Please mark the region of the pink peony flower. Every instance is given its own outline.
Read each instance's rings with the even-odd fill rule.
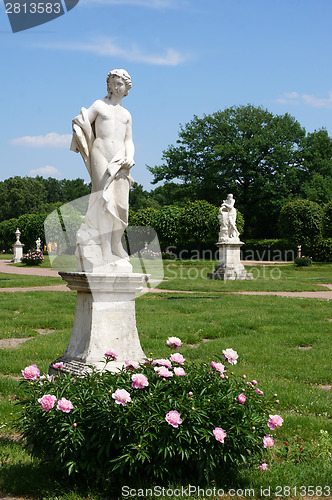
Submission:
[[[252,380],[252,384],[255,385],[259,384],[258,383],[256,380]]]
[[[193,392],[191,391],[190,390],[188,394],[190,395],[188,396],[193,396]]]
[[[169,371],[167,367],[163,366],[157,367],[154,368],[154,369],[161,377],[168,378],[173,376],[173,372]]]
[[[178,412],[174,410],[169,412],[168,412],[165,418],[166,421],[175,428],[177,428],[179,424],[183,423],[179,413],[180,412]]]
[[[221,378],[224,378],[224,372],[226,372],[225,366],[221,363],[217,363],[213,361],[211,362],[211,366],[217,370],[221,374]]]
[[[262,463],[259,467],[258,465],[258,469],[263,470],[267,470],[268,464],[266,463]]]
[[[169,337],[167,340],[167,345],[171,347],[172,347],[173,350],[177,350],[182,344],[182,342],[179,338],[175,337]]]
[[[37,400],[40,404],[42,409],[46,411],[47,411],[51,410],[54,406],[57,400],[56,396],[47,394]]]
[[[113,360],[116,361],[118,356],[118,355],[114,350],[110,349],[108,350],[104,353],[104,357],[111,360],[112,362]]]
[[[243,402],[244,404],[246,400],[246,396],[244,394],[240,394],[238,397],[238,401],[242,404]]]
[[[178,363],[182,365],[184,364],[185,358],[179,353],[175,353],[170,356],[170,360],[174,362]]]
[[[64,363],[62,362],[57,362],[59,363],[54,363],[53,366],[54,369],[59,369],[64,367]]]
[[[112,394],[112,398],[115,400],[116,404],[120,404],[124,406],[131,401],[131,398],[129,393],[124,389],[118,389]]]
[[[125,368],[128,369],[135,370],[133,369],[138,369],[139,367],[139,363],[134,361],[125,361]]]
[[[57,409],[60,410],[65,413],[70,413],[70,412],[73,408],[72,402],[63,397],[59,400],[57,405]]]
[[[186,374],[185,370],[181,367],[175,367],[174,370],[174,374],[177,376],[185,376]]]
[[[256,388],[256,393],[260,395],[263,395],[264,394],[263,391],[262,391],[258,388]]]
[[[148,380],[146,376],[142,374],[135,374],[131,376],[132,380],[132,387],[138,389],[142,389],[148,386],[149,384]]]
[[[28,380],[36,380],[40,375],[40,371],[36,365],[35,364],[25,368],[24,370],[21,370],[21,372],[24,378]]]
[[[160,366],[165,366],[170,369],[172,368],[172,365],[170,360],[166,359],[157,359],[153,361],[152,360],[152,365],[154,365],[156,364]]]
[[[238,355],[237,352],[232,349],[228,348],[230,349],[223,350],[224,358],[226,360],[231,364],[237,364]]]
[[[269,415],[270,418],[269,419],[267,424],[271,430],[273,430],[281,426],[283,422],[283,420],[281,416],[277,415]]]
[[[222,442],[220,443],[224,443],[224,440],[227,435],[223,429],[221,428],[216,427],[213,431],[214,436],[216,440]]]
[[[271,447],[274,445],[274,441],[272,437],[270,436],[264,436],[263,440],[264,448]]]
[[[76,428],[77,427],[77,423],[75,421],[73,424],[73,428]]]

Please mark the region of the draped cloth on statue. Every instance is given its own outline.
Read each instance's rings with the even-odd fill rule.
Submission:
[[[119,231],[123,233],[128,224],[128,202],[124,202],[123,192],[124,188],[129,194],[129,189],[134,182],[128,169],[122,168],[125,152],[121,149],[107,165],[102,180],[102,189],[97,192],[93,190],[90,196],[89,204],[85,219],[77,234],[77,255],[80,267],[96,268],[105,265],[101,249],[101,238],[105,235],[111,235],[112,231]],[[86,108],[82,108],[80,114],[73,119],[73,137],[70,149],[81,154],[89,174],[92,180],[92,170],[91,153],[95,137],[94,125],[89,122]],[[84,262],[87,258],[90,262],[95,261],[90,265]]]

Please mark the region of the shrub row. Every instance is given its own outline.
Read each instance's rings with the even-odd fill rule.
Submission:
[[[253,239],[245,240],[245,245],[241,249],[241,259],[243,260],[286,261],[293,261],[297,255],[297,247],[288,242],[286,239],[265,239],[261,240]]]

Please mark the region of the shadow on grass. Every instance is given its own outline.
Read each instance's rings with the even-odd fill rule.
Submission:
[[[87,483],[80,477],[80,484],[72,478],[62,476],[55,470],[51,462],[41,461],[32,457],[29,453],[24,442],[18,435],[8,437],[6,436],[0,436],[0,499],[4,494],[32,499],[83,500],[101,500],[102,497],[96,492],[92,492]]]

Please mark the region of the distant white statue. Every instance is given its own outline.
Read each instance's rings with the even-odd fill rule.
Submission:
[[[124,69],[115,69],[107,75],[107,89],[108,93],[104,99],[95,101],[88,109],[82,108],[81,112],[73,121],[73,137],[71,149],[80,153],[91,178],[92,188],[89,205],[85,220],[77,234],[77,249],[76,254],[78,258],[80,271],[102,272],[128,272],[132,270],[127,253],[122,246],[121,239],[128,222],[129,201],[129,190],[133,183],[130,170],[134,164],[134,146],[132,138],[132,121],[130,113],[121,106],[121,99],[127,95],[132,85],[130,75]]]
[[[36,241],[36,249],[39,253],[41,250],[41,241],[40,236]]]
[[[236,226],[236,215],[237,215],[235,207],[234,208],[235,200],[232,194],[228,194],[226,200],[223,201],[219,210],[218,219],[220,223],[220,227],[219,240],[224,239],[234,239],[238,240],[239,236],[239,232]]]

